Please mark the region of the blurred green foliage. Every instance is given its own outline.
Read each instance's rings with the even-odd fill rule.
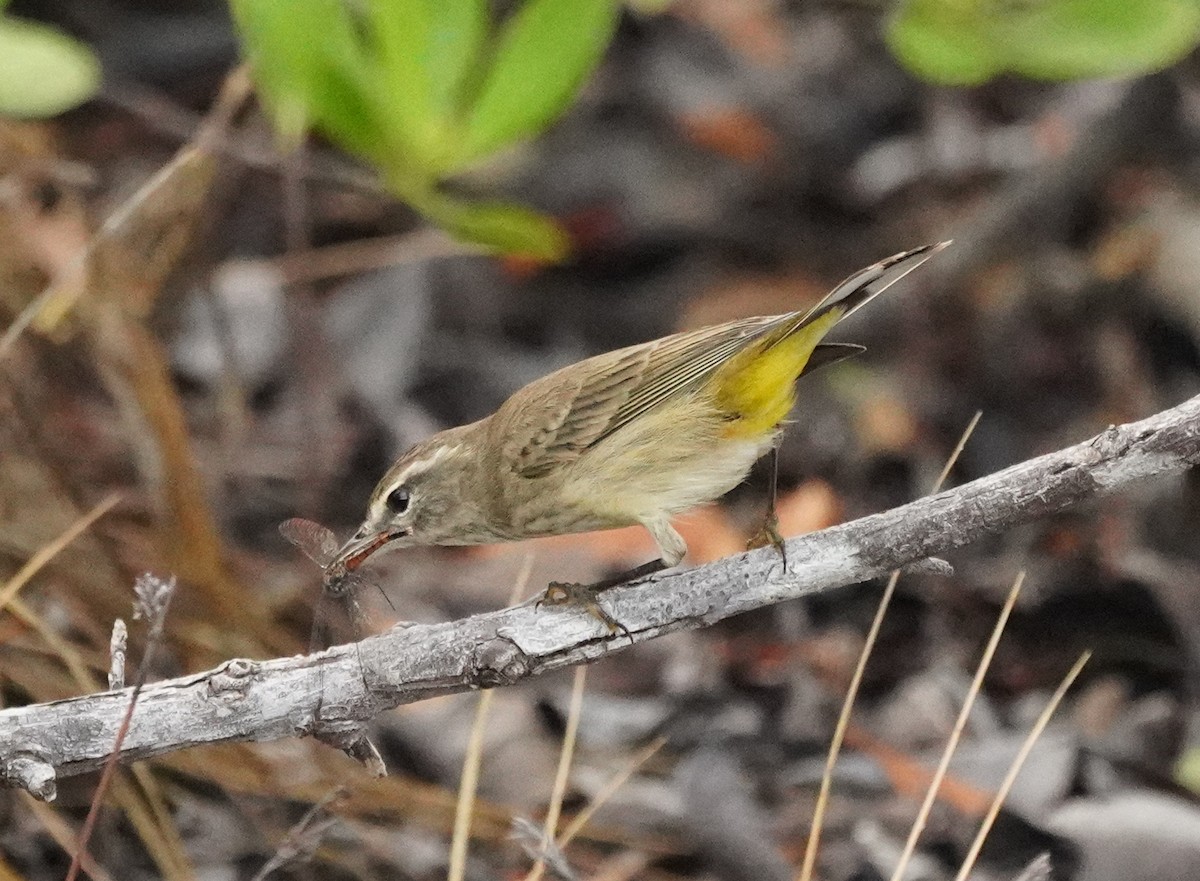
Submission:
[[[41,118],[53,116],[77,106],[95,94],[100,82],[100,67],[95,57],[87,47],[53,27],[4,15],[2,11],[8,0],[0,0],[0,115],[27,118]]]
[[[893,52],[913,73],[940,84],[975,85],[1007,72],[1047,81],[1143,74],[1170,66],[1192,50],[1200,39],[1200,0],[906,0],[887,28],[887,40]]]
[[[564,231],[551,219],[515,204],[466,202],[445,192],[445,180],[494,156],[497,152],[542,132],[565,110],[599,62],[613,35],[619,12],[618,0],[525,0],[503,21],[493,21],[488,0],[373,0],[358,5],[343,0],[229,0],[247,53],[283,138],[296,142],[312,129],[372,164],[395,194],[456,235],[502,250],[550,260],[562,258],[569,245]]]

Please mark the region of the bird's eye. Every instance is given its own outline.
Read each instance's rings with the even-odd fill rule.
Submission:
[[[391,491],[386,498],[386,505],[393,513],[400,514],[404,513],[408,508],[410,502],[411,496],[410,492],[407,487],[402,485]]]

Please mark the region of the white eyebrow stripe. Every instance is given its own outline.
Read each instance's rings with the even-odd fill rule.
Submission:
[[[380,522],[386,522],[394,516],[388,509],[386,500],[389,494],[415,475],[426,472],[439,462],[461,450],[461,445],[453,445],[438,448],[429,455],[410,463],[387,484],[386,491],[380,491],[368,509],[370,519]]]
[[[403,471],[398,474],[390,484],[388,490],[389,492],[403,484],[413,476],[426,472],[443,460],[456,453],[461,449],[461,445],[439,447],[430,455],[409,464]]]

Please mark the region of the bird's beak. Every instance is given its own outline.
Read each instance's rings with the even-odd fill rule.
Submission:
[[[364,525],[339,549],[333,563],[340,564],[347,571],[354,571],[369,557],[388,543],[409,534],[408,529],[376,531]]]

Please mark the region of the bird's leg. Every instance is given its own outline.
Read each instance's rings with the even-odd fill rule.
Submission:
[[[643,524],[654,537],[662,552],[661,557],[611,577],[589,584],[552,582],[536,605],[580,605],[600,621],[612,632],[622,631],[633,641],[629,630],[601,607],[598,600],[599,593],[607,589],[639,579],[659,571],[678,565],[686,555],[687,547],[684,540],[670,523],[669,519],[665,515],[644,520]]]
[[[610,577],[588,584],[557,582],[551,582],[537,604],[551,606],[574,605],[585,609],[607,627],[612,634],[621,631],[632,641],[632,636],[628,630],[599,605],[598,594],[605,590],[646,576],[667,568],[664,560],[656,559]]]
[[[778,447],[773,447],[770,454],[771,459],[769,479],[768,502],[767,510],[762,527],[750,540],[747,544],[747,549],[755,549],[771,545],[778,551],[783,561],[784,571],[787,571],[787,555],[784,540],[778,529],[778,518],[776,512],[776,507],[778,484]]]
[[[578,585],[596,593],[639,579],[667,568],[666,562],[661,559],[656,559],[612,576],[587,585]],[[561,583],[553,581],[552,586]]]

